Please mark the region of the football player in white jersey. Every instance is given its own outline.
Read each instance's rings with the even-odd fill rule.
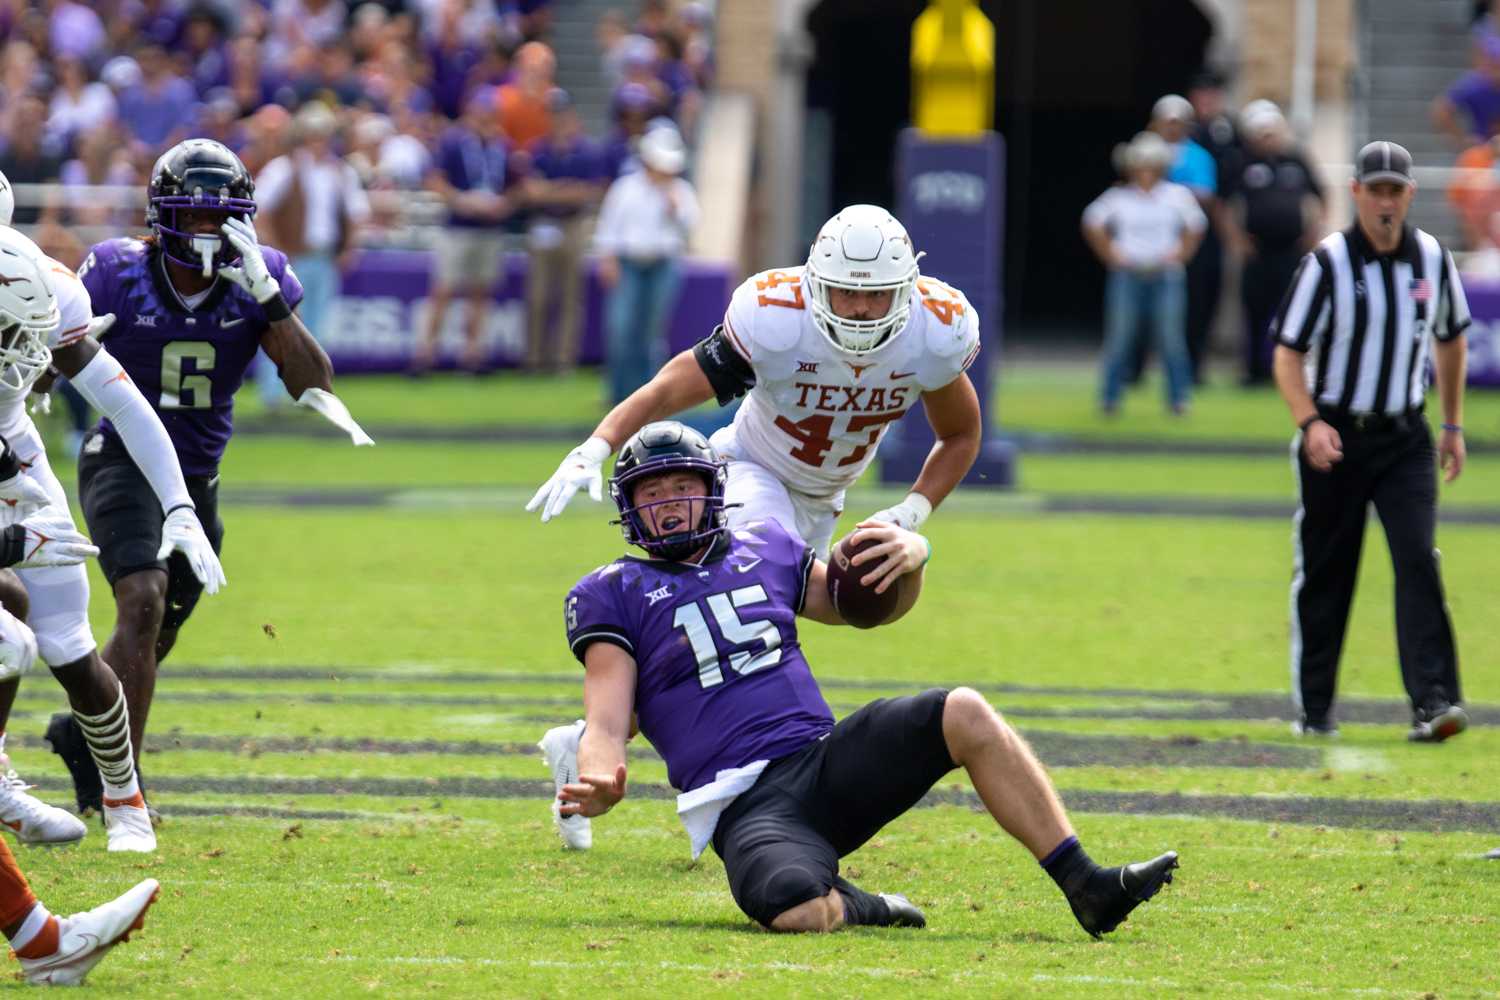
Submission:
[[[67,498],[47,459],[44,443],[26,410],[27,393],[49,366],[66,376],[94,408],[110,418],[160,498],[164,515],[164,552],[181,551],[211,594],[224,584],[224,574],[194,511],[173,446],[158,417],[118,363],[94,338],[112,323],[112,316],[94,317],[87,291],[71,270],[43,253],[29,238],[9,227],[9,207],[0,199],[0,394],[0,432],[14,452],[21,471],[0,483],[0,501],[11,507],[38,500],[75,536]],[[30,601],[29,620],[41,655],[65,689],[105,784],[104,813],[109,851],[153,851],[157,843],[134,768],[123,690],[114,672],[99,656],[87,618],[90,586],[82,564],[18,569]],[[11,771],[0,777],[0,819],[24,842],[61,842],[82,838],[85,828],[75,817],[27,795],[27,786]],[[0,735],[4,729],[20,678],[0,679]]]
[[[727,462],[726,502],[731,525],[772,516],[826,559],[847,488],[866,470],[888,428],[920,399],[937,439],[913,487],[902,502],[869,516],[914,531],[963,479],[977,457],[983,433],[979,400],[966,372],[981,348],[978,316],[961,291],[920,274],[917,255],[904,228],[889,212],[876,206],[855,204],[834,215],[817,234],[805,265],[764,271],[736,289],[722,324],[693,348],[676,356],[648,383],[610,411],[588,440],[572,451],[526,506],[547,521],[561,512],[580,489],[601,500],[603,462],[639,428],[716,398],[721,405],[745,396],[732,424],[714,434],[710,442]],[[581,722],[548,731],[540,744],[558,787],[574,779]],[[562,815],[552,805],[565,845],[580,850],[591,845],[587,819]],[[873,571],[884,575],[896,567],[890,558]]]

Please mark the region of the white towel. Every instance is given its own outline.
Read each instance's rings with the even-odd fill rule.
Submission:
[[[692,856],[695,861],[712,840],[720,815],[738,797],[752,787],[768,764],[769,760],[759,760],[745,766],[718,771],[713,782],[677,796],[677,813],[691,839]]]

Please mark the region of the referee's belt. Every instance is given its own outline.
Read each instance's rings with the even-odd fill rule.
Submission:
[[[1353,430],[1361,433],[1406,432],[1414,430],[1424,424],[1423,410],[1419,409],[1394,414],[1384,413],[1356,412],[1323,407],[1318,407],[1319,417],[1339,430]]]

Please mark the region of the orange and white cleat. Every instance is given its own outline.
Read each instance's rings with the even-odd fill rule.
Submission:
[[[87,911],[58,919],[58,942],[56,950],[51,954],[33,958],[18,956],[26,982],[33,985],[80,985],[88,974],[116,944],[129,940],[130,933],[142,928],[146,911],[160,896],[160,887],[156,880],[148,878],[113,900]]]

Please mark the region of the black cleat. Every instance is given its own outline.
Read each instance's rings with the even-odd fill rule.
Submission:
[[[1468,716],[1462,707],[1450,704],[1445,701],[1436,701],[1414,713],[1412,726],[1408,733],[1408,740],[1414,742],[1442,742],[1463,732],[1468,727]]]
[[[880,893],[878,897],[886,902],[890,915],[890,922],[887,926],[922,928],[926,926],[925,916],[920,909],[910,902],[904,895],[889,893]]]
[[[79,815],[103,814],[103,787],[102,780],[83,734],[72,714],[65,712],[52,715],[44,737],[45,744],[64,761],[72,777]]]
[[[1112,931],[1140,904],[1152,898],[1164,885],[1173,881],[1172,871],[1178,867],[1178,852],[1170,851],[1152,860],[1114,868],[1101,868],[1094,872],[1082,893],[1068,897],[1073,913],[1082,927],[1096,939]]]

